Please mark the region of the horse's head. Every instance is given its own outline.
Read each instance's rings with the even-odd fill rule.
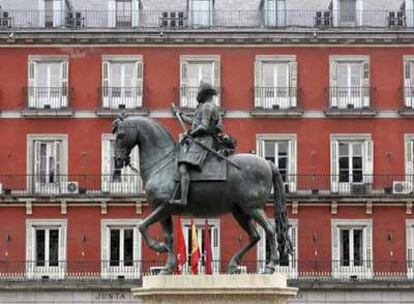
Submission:
[[[136,143],[136,128],[125,119],[121,115],[113,122],[112,127],[112,133],[115,134],[114,159],[115,171],[114,169],[113,180],[116,181],[120,181],[121,173],[121,169],[126,166],[130,165],[130,153]]]

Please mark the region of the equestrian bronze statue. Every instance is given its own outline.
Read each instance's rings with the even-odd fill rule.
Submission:
[[[285,256],[292,253],[292,245],[288,234],[289,228],[282,177],[273,163],[252,154],[236,154],[230,155],[212,142],[216,133],[221,131],[221,119],[212,105],[205,114],[202,103],[201,109],[191,122],[193,127],[184,143],[176,143],[166,129],[154,120],[146,117],[120,117],[113,122],[113,132],[116,136],[115,145],[115,167],[114,180],[120,180],[120,170],[125,166],[131,166],[129,154],[134,147],[138,145],[140,153],[140,170],[144,185],[147,202],[154,211],[139,224],[139,229],[150,248],[160,253],[166,252],[168,256],[164,267],[160,274],[170,274],[176,272],[176,258],[174,245],[172,216],[177,215],[197,217],[215,217],[231,212],[236,220],[249,237],[248,243],[233,255],[227,268],[229,273],[237,273],[239,264],[246,253],[258,243],[260,236],[255,225],[255,221],[264,229],[267,241],[270,246],[270,258],[264,272],[270,274],[274,272],[280,256]],[[159,222],[161,223],[165,236],[165,242],[160,242],[152,238],[148,232],[148,227]],[[272,196],[275,212],[275,226],[270,222],[263,209]],[[185,162],[189,187],[179,192],[183,171],[178,168]],[[203,160],[198,168],[187,164],[189,160]],[[183,152],[196,151],[197,155],[192,158],[183,157]],[[211,91],[202,98],[209,99],[215,94]],[[209,116],[209,121],[202,121]],[[183,195],[188,195],[186,201]],[[201,131],[193,131],[205,128]],[[276,246],[276,234],[278,246]]]

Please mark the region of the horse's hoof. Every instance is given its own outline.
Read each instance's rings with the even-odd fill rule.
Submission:
[[[263,274],[273,274],[275,272],[275,268],[270,266],[266,266],[265,270],[260,273]]]
[[[236,266],[238,265],[230,265],[228,268],[228,273],[231,274],[240,274],[240,269]]]
[[[173,271],[167,268],[163,268],[158,274],[159,275],[170,275],[174,272]]]

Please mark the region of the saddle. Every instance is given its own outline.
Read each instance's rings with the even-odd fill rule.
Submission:
[[[227,161],[223,160],[216,156],[211,153],[209,153],[204,163],[201,171],[191,169],[189,170],[191,182],[204,181],[223,181],[227,180],[227,169],[228,165]],[[180,175],[177,167],[177,171],[175,177],[175,181],[180,182]]]

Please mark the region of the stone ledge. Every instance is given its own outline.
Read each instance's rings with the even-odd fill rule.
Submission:
[[[146,108],[125,109],[108,109],[102,108],[96,111],[96,115],[102,117],[115,117],[121,114],[121,113],[125,113],[126,115],[137,116],[146,116],[149,114],[149,110]]]
[[[326,110],[325,111],[325,116],[329,117],[340,118],[351,118],[370,117],[374,117],[378,114],[377,110],[371,108],[353,109],[343,109],[331,108]]]
[[[69,109],[26,109],[21,112],[21,115],[24,117],[49,118],[64,118],[71,117],[74,115],[74,111]]]
[[[271,118],[276,117],[293,117],[291,118],[299,117],[303,115],[303,109],[298,108],[278,109],[271,109],[255,108],[249,113],[254,117],[267,117]]]

